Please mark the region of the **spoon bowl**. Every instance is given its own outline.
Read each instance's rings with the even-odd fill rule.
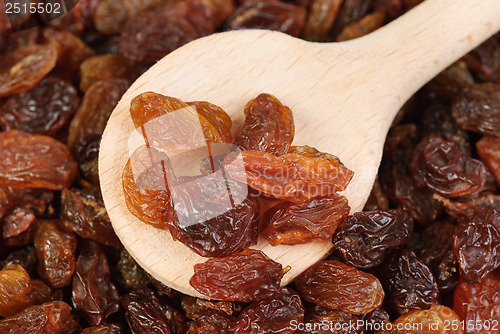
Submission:
[[[122,171],[128,159],[141,142],[132,135],[135,129],[131,120],[129,110],[131,100],[140,93],[151,91],[189,101],[205,100],[222,107],[233,120],[233,135],[240,129],[244,119],[243,110],[246,102],[264,92],[275,96],[294,112],[295,132],[294,145],[308,145],[337,156],[355,175],[349,186],[342,194],[348,198],[352,213],[361,211],[370,193],[379,165],[387,132],[395,116],[405,101],[436,74],[500,29],[500,2],[496,0],[427,0],[403,16],[371,34],[351,41],[336,43],[311,43],[277,32],[261,30],[232,31],[212,35],[193,41],[166,56],[135,81],[121,99],[110,118],[102,138],[99,159],[99,173],[104,202],[116,233],[135,260],[150,274],[165,285],[192,296],[205,297],[189,286],[194,264],[207,261],[173,238],[168,231],[157,229],[141,222],[127,210],[121,180]],[[282,245],[272,246],[260,238],[258,244],[252,248],[260,249],[275,261],[291,268],[281,280],[285,286],[311,265],[329,254],[332,246],[330,241],[315,242],[291,246]]]

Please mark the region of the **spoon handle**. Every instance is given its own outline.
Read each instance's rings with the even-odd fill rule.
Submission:
[[[380,77],[381,84],[380,91],[386,93],[391,90],[400,94],[399,98],[403,103],[407,99],[434,76],[464,55],[496,32],[500,30],[500,0],[427,0],[379,30],[360,39],[360,47],[368,47],[372,52],[371,57],[383,60],[375,65],[374,74]]]

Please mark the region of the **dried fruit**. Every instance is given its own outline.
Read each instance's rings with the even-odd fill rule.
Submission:
[[[135,290],[122,297],[121,303],[125,310],[125,316],[132,333],[164,333],[181,334],[186,332],[186,323],[184,318],[180,312],[167,303],[152,290],[145,288],[146,289]]]
[[[116,246],[120,245],[120,242],[113,230],[110,220],[105,209],[101,194],[97,188],[81,190],[79,189],[63,189],[61,196],[61,223],[65,228],[74,232],[84,238],[92,239],[105,245]]]
[[[304,318],[304,309],[299,294],[290,288],[283,288],[278,295],[248,305],[238,316],[234,333],[236,334],[259,333],[271,333],[290,334],[295,332],[296,328],[293,328],[293,323],[301,323]]]
[[[453,248],[460,267],[460,271],[461,277],[471,283],[481,282],[484,277],[490,272],[496,269],[500,264],[500,212],[490,207],[477,209],[473,215],[460,220],[456,227],[453,239]]]
[[[120,324],[116,323],[109,323],[109,324],[97,326],[88,327],[84,329],[81,333],[82,334],[120,334],[123,332],[122,327]]]
[[[5,245],[10,246],[20,246],[25,245],[32,241],[34,230],[38,227],[38,222],[33,212],[29,209],[21,207],[16,209],[4,218],[3,225],[3,236]]]
[[[494,82],[500,79],[500,42],[493,37],[491,37],[466,55],[463,58],[469,68],[483,81],[489,81]]]
[[[265,214],[261,234],[269,241],[271,245],[284,244],[289,245],[298,244],[320,239],[331,239],[336,230],[339,223],[349,214],[350,208],[345,197],[338,195],[334,195],[327,197],[321,197],[315,198],[303,203],[299,203],[283,202],[270,208]]]
[[[400,329],[396,326],[401,326],[401,331],[396,330],[394,333],[401,333],[404,327],[404,334],[436,334],[440,333],[453,334],[463,334],[461,320],[453,310],[443,305],[434,304],[427,310],[413,310],[408,313],[401,316],[395,320],[394,327]]]
[[[391,252],[388,256],[388,260],[384,266],[384,287],[387,293],[387,304],[399,315],[404,314],[413,309],[426,309],[436,302],[438,297],[438,288],[433,275],[427,266],[411,251],[407,249],[402,249]]]
[[[461,278],[453,295],[453,309],[464,323],[467,334],[481,334],[494,333],[500,321],[500,311],[498,307],[498,302],[500,299],[500,272],[494,271],[484,277],[481,283],[470,284]],[[476,327],[475,324],[481,324]]]
[[[497,184],[500,186],[500,137],[485,136],[477,142],[476,141],[476,146],[478,154],[481,158],[481,160],[486,166],[494,178]]]
[[[195,101],[193,102],[187,102],[187,104],[193,108],[200,115],[206,118],[218,131],[221,138],[223,142],[230,143],[232,142],[231,129],[232,122],[228,114],[221,108],[215,105],[205,101]]]
[[[101,247],[94,241],[87,240],[82,244],[80,253],[77,260],[75,274],[72,287],[72,300],[76,309],[82,311],[91,325],[100,325],[104,323],[109,315],[118,311],[119,307],[119,295],[116,287],[110,280],[110,269],[105,255]]]
[[[194,267],[194,274],[190,280],[190,285],[194,287],[197,291],[211,298],[230,301],[229,300],[246,302],[257,301],[269,298],[278,293],[283,272],[282,266],[278,263],[272,260],[260,251],[247,249],[242,252],[238,253],[222,258],[212,258],[203,263],[196,264]]]
[[[77,110],[79,103],[78,91],[69,83],[63,80],[51,78],[45,78],[36,86],[32,90],[16,95],[10,97],[0,108],[0,127],[4,130],[18,129],[23,131],[47,135],[54,135],[67,123]]]
[[[55,301],[29,307],[13,316],[0,320],[0,332],[3,333],[15,334],[38,333],[63,334],[77,334],[79,327],[77,320],[71,313],[71,307],[62,301]]]
[[[0,184],[14,188],[44,188],[56,190],[60,190],[68,186],[72,183],[76,173],[77,166],[72,158],[68,147],[52,138],[46,136],[30,134],[19,130],[12,130],[0,133],[0,150],[2,158],[0,161]]]
[[[254,99],[248,102],[244,109],[245,117],[245,121],[242,129],[235,139],[234,144],[240,147],[244,150],[253,150],[267,152],[276,155],[281,155],[287,153],[290,147],[294,137],[295,129],[292,112],[289,108],[281,104],[280,101],[273,96],[268,94],[261,94]]]
[[[318,156],[300,151],[296,153],[287,153],[278,157],[266,152],[256,151],[244,151],[230,153],[224,159],[224,167],[231,177],[238,181],[246,183],[251,187],[267,195],[297,203],[301,203],[318,196],[327,196],[346,189],[354,173],[344,166],[336,157],[318,152]]]
[[[236,320],[235,317],[225,314],[218,312],[212,311],[195,319],[195,320],[188,323],[188,330],[187,334],[230,334],[234,333],[234,328]]]
[[[48,72],[54,68],[58,55],[58,45],[55,43],[50,43],[43,45],[29,45],[18,49],[12,52],[2,55],[2,63],[0,66],[0,98],[7,96],[24,92],[34,87]]]
[[[131,289],[137,289],[145,287],[150,281],[149,277],[146,273],[135,261],[125,248],[123,248],[120,253],[120,257],[117,265],[120,275],[118,282],[119,283],[126,288]]]
[[[31,290],[30,281],[30,277],[23,267],[18,264],[12,264],[0,270],[0,316],[7,317],[15,314],[21,311],[25,308],[30,305],[28,297]]]
[[[440,136],[432,135],[423,139],[416,148],[410,164],[414,177],[421,185],[425,185],[439,194],[448,197],[466,197],[474,195],[480,192],[486,180],[486,168],[482,162],[464,155],[456,143],[443,140]]]
[[[227,28],[234,30],[239,29],[258,28],[279,31],[286,33],[293,36],[298,36],[305,24],[306,14],[305,9],[295,5],[278,1],[269,0],[263,1],[251,0],[247,0],[240,6],[236,10],[226,23]]]
[[[129,17],[129,15],[124,5],[124,0],[101,0],[97,6],[95,10],[94,21],[95,28],[100,32],[104,34],[110,34],[119,33],[121,29]]]
[[[381,264],[388,250],[407,244],[413,231],[413,220],[406,209],[401,208],[387,211],[378,211],[358,212],[349,217],[342,222],[333,238],[334,249],[340,253],[347,264],[364,269],[375,267]]]
[[[323,41],[328,41],[328,33],[333,24],[343,0],[313,0],[309,6],[309,12],[302,36],[307,40],[320,42]]]
[[[55,288],[59,288],[67,285],[71,283],[71,279],[75,269],[75,253],[77,244],[77,240],[73,234],[68,232],[64,232],[59,229],[54,222],[48,221],[43,221],[37,231],[34,240],[38,263],[38,273],[49,285]]]
[[[351,40],[365,35],[381,27],[384,23],[386,17],[384,13],[380,12],[375,12],[365,16],[361,20],[352,23],[344,27],[344,28],[338,36],[337,36],[336,42]]]
[[[355,268],[334,260],[328,260],[319,262],[309,268],[297,278],[295,284],[301,296],[306,300],[321,306],[354,314],[364,314],[369,312],[380,306],[384,297],[384,291],[379,281],[375,276],[361,271]]]
[[[482,83],[475,84],[463,89],[455,98],[452,107],[452,114],[458,124],[464,129],[480,133],[486,135],[500,136],[500,85],[493,83]]]

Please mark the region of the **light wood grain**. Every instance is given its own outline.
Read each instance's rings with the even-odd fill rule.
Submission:
[[[140,265],[161,282],[181,292],[195,296],[201,296],[187,283],[193,272],[193,264],[206,261],[179,242],[174,242],[169,233],[143,224],[127,211],[121,185],[121,173],[130,153],[138,143],[128,140],[133,128],[129,115],[130,99],[142,92],[151,91],[179,98],[185,101],[206,100],[223,107],[234,120],[233,132],[242,124],[244,104],[262,92],[270,93],[294,111],[296,129],[295,145],[306,144],[338,156],[356,175],[345,193],[354,212],[361,210],[369,194],[377,172],[387,131],[397,111],[410,96],[437,73],[500,29],[500,0],[426,0],[407,14],[372,34],[352,41],[328,44],[310,43],[275,32],[259,30],[226,32],[205,37],[183,46],[162,59],[136,81],[125,94],[114,110],[102,139],[99,161],[100,182],[106,207],[116,232],[123,244]],[[286,285],[313,263],[326,256],[331,248],[331,242],[321,242],[292,246],[270,246],[262,239],[256,247],[278,262],[292,267],[282,281]]]

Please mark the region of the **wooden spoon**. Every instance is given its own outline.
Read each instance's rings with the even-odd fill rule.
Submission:
[[[216,34],[193,41],[166,56],[135,81],[119,102],[110,118],[102,139],[99,160],[100,183],[105,205],[116,233],[128,251],[145,270],[162,283],[186,294],[203,297],[188,284],[195,264],[206,261],[181,243],[173,240],[169,232],[142,223],[127,210],[122,189],[121,175],[128,158],[138,144],[129,138],[134,129],[129,113],[131,99],[141,93],[151,91],[188,101],[205,100],[222,107],[233,119],[233,130],[238,130],[244,118],[243,111],[245,103],[262,92],[272,94],[293,110],[296,127],[294,145],[309,145],[338,156],[344,164],[355,172],[355,176],[345,193],[353,212],[361,210],[371,190],[379,165],[387,132],[394,117],[404,102],[431,78],[500,29],[500,0],[426,0],[406,14],[373,33],[351,41],[336,43],[310,43],[281,33],[262,30],[233,31]],[[293,246],[271,246],[261,239],[256,247],[281,264],[292,266],[281,282],[285,286],[311,265],[326,256],[331,249],[331,242],[316,242]]]

